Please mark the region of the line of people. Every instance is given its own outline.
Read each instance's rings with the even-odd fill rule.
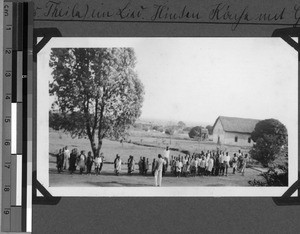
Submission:
[[[201,176],[228,176],[228,168],[232,167],[233,169],[232,173],[241,172],[243,176],[244,174],[248,159],[248,154],[242,155],[244,154],[240,150],[231,157],[228,152],[218,151],[214,152],[208,151],[205,154],[203,151],[199,154],[180,156],[170,156],[170,151],[167,146],[163,153],[163,157],[160,153],[157,159],[154,158],[152,163],[149,162],[149,158],[141,157],[137,164],[140,175],[147,175],[151,165],[152,176],[159,175],[155,172],[161,167],[161,175],[163,176],[170,170],[171,174],[177,177],[185,176],[186,177],[190,176],[195,177],[196,175]],[[102,152],[99,156],[93,157],[91,151],[89,151],[87,157],[84,150],[80,152],[75,148],[70,152],[67,146],[62,149],[60,149],[57,155],[57,166],[58,174],[65,170],[69,170],[72,175],[78,166],[80,175],[81,174],[86,171],[86,174],[91,174],[92,167],[94,164],[96,176],[100,174],[105,160]],[[116,175],[119,175],[122,170],[122,164],[127,164],[127,172],[130,176],[135,171],[136,163],[132,155],[129,156],[127,163],[123,163],[120,156],[117,154],[114,160],[114,171]],[[162,179],[158,179],[156,184],[160,184],[158,181]]]
[[[58,173],[60,173],[64,171],[64,170],[68,170],[72,174],[75,172],[77,167],[79,168],[79,173],[82,174],[85,170],[87,174],[91,174],[92,167],[94,164],[95,170],[95,174],[98,175],[100,174],[103,166],[103,162],[105,161],[103,153],[95,157],[92,156],[92,152],[90,151],[89,150],[88,155],[86,155],[84,150],[80,151],[80,153],[79,153],[77,148],[72,149],[71,153],[67,146],[66,146],[61,149],[59,149],[59,151],[57,155],[56,156],[56,161]]]

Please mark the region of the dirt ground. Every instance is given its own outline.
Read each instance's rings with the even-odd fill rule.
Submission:
[[[67,170],[59,174],[57,171],[55,161],[55,157],[50,156],[49,164],[50,162],[49,174],[50,186],[63,186],[86,187],[110,187],[127,186],[129,187],[154,186],[154,178],[149,171],[147,175],[140,175],[138,172],[138,167],[136,164],[136,171],[131,175],[127,175],[127,165],[122,165],[122,170],[119,176],[114,175],[113,164],[104,164],[101,174],[97,177],[94,172],[90,175],[83,174],[81,176],[78,171],[71,175]],[[162,186],[168,187],[193,186],[250,186],[248,183],[249,180],[257,179],[262,180],[262,176],[259,176],[259,171],[249,168],[246,169],[244,177],[240,173],[232,174],[232,168],[229,168],[228,172],[228,176],[212,176],[180,177],[178,178],[173,176],[169,170],[163,178]]]

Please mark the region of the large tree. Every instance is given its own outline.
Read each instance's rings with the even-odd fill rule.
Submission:
[[[82,137],[87,136],[90,141],[91,147],[95,156],[99,155],[104,138],[113,138],[118,139],[124,137],[126,131],[136,120],[140,116],[144,93],[144,88],[135,71],[136,57],[133,48],[56,48],[51,51],[49,66],[54,70],[52,72],[53,80],[50,84],[49,89],[50,94],[55,96],[56,99],[54,105],[59,108],[59,114],[53,122],[60,123],[58,128],[70,133],[72,137]]]
[[[201,137],[202,129],[202,127],[201,126],[197,126],[192,128],[191,129],[188,134],[190,138]]]
[[[279,121],[275,119],[267,119],[261,121],[257,123],[254,130],[251,135],[252,140],[255,142],[250,152],[251,156],[255,159],[262,163],[264,166],[268,166],[268,164],[272,162],[277,158],[283,154],[287,154],[288,135],[286,127]]]

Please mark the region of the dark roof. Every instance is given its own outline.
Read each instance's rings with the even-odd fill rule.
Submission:
[[[231,117],[219,116],[215,122],[214,126],[212,127],[214,128],[219,119],[223,127],[224,131],[229,132],[248,133],[252,133],[255,127],[255,125],[261,120],[244,118]]]

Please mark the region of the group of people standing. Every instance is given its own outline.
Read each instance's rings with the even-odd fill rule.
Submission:
[[[220,151],[215,152],[207,151],[207,153],[202,152],[199,154],[194,154],[191,156],[187,155],[185,156],[171,157],[170,162],[171,172],[178,177],[183,175],[184,176],[190,176],[188,175],[194,176],[198,175],[199,176],[228,176],[228,170],[231,166],[233,169],[232,173],[241,172],[243,176],[245,170],[248,158],[247,154],[244,155],[239,149],[239,153],[234,153],[233,157],[230,156],[228,152],[224,152]]]
[[[248,154],[243,154],[240,150],[231,157],[228,152],[226,152],[219,150],[215,152],[207,151],[205,154],[203,151],[199,154],[188,155],[175,157],[173,156],[169,157],[170,151],[167,146],[164,152],[164,158],[159,153],[157,162],[154,158],[152,166],[152,171],[155,177],[155,186],[161,186],[161,181],[162,176],[168,171],[168,167],[170,166],[171,173],[178,177],[183,176],[191,176],[195,177],[196,175],[201,176],[228,176],[228,168],[233,167],[232,174],[239,172],[244,176],[245,170],[248,160]]]
[[[205,154],[203,151],[199,154],[180,156],[175,157],[170,155],[169,147],[166,147],[162,155],[158,153],[158,158],[153,159],[152,163],[149,162],[149,158],[141,157],[137,164],[140,175],[147,175],[151,165],[152,176],[155,176],[155,186],[161,186],[162,176],[164,175],[170,170],[171,174],[177,177],[186,176],[186,177],[191,176],[228,176],[228,169],[233,168],[232,173],[241,172],[243,176],[244,174],[248,159],[248,154],[243,154],[240,150],[231,157],[228,152],[218,150],[215,152],[207,151]],[[60,149],[57,155],[57,166],[58,174],[65,170],[69,170],[72,175],[78,166],[80,175],[86,170],[86,174],[91,174],[92,166],[94,165],[96,175],[99,175],[102,169],[104,161],[103,153],[97,156],[93,156],[90,150],[86,156],[83,150],[79,153],[75,147],[71,152],[66,145],[64,148]],[[119,175],[122,169],[122,164],[127,164],[128,174],[131,175],[135,170],[136,163],[132,155],[129,156],[127,163],[123,163],[120,156],[117,154],[114,160],[114,171],[116,175]]]
[[[79,153],[77,148],[72,149],[71,153],[67,146],[66,146],[61,149],[59,149],[59,151],[57,155],[56,154],[57,161],[56,161],[58,173],[60,173],[64,171],[64,170],[68,170],[72,174],[76,171],[77,166],[81,175],[84,171],[86,171],[86,174],[91,174],[92,167],[94,164],[95,168],[95,173],[96,175],[100,174],[103,165],[104,159],[103,153],[95,157],[93,156],[91,151],[88,152],[88,155],[86,155],[84,150],[80,151],[80,153]]]

